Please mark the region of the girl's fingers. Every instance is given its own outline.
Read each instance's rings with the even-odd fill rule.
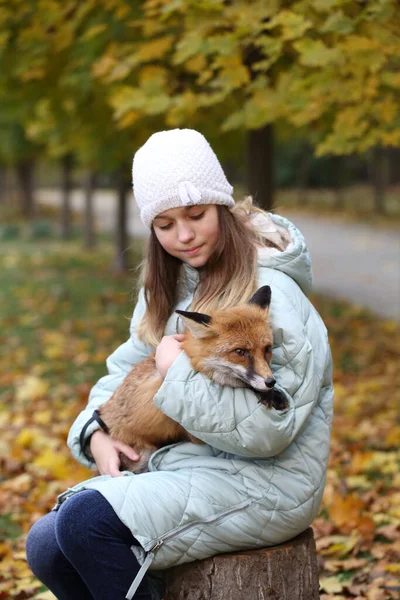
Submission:
[[[176,334],[173,336],[175,340],[180,342],[184,341],[185,337],[185,334]]]
[[[108,470],[110,475],[114,477],[118,477],[123,475],[122,474],[119,469],[120,462],[118,457],[116,460],[116,462],[112,461],[110,461]]]
[[[133,448],[132,448],[126,444],[123,443],[118,441],[115,441],[114,446],[115,448],[129,458],[134,461],[139,461],[140,457]]]

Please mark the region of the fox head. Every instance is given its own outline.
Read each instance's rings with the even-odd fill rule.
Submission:
[[[247,304],[214,311],[209,315],[196,312],[176,311],[182,318],[187,328],[186,336],[182,347],[188,355],[194,368],[208,376],[219,384],[235,387],[248,387],[257,392],[265,393],[272,390],[275,384],[275,380],[269,365],[271,359],[273,339],[272,330],[269,324],[269,308],[271,297],[271,290],[269,286],[262,286],[252,297]]]

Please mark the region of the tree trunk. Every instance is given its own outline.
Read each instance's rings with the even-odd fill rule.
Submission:
[[[29,219],[33,219],[35,215],[34,192],[34,185],[33,181],[34,169],[34,161],[31,159],[27,159],[17,164],[16,169],[21,207],[21,211],[23,216]]]
[[[248,131],[247,158],[248,188],[256,203],[262,208],[266,210],[271,210],[273,206],[274,192],[274,145],[273,126],[269,124],[260,129]]]
[[[385,201],[385,195],[388,177],[388,163],[386,150],[382,147],[375,147],[372,153],[372,163],[371,167],[372,181],[374,192],[374,211],[378,214],[386,214]]]
[[[307,151],[308,147],[302,152],[297,169],[296,181],[297,185],[297,201],[300,206],[304,206],[308,204],[308,194],[307,190],[308,186],[311,163],[310,156],[309,152]]]
[[[398,165],[400,164],[400,148],[391,147],[386,149],[388,157],[388,185],[394,185],[400,183],[400,174]]]
[[[163,600],[254,600],[258,599],[271,600],[319,600],[319,586],[315,544],[312,529],[309,528],[299,536],[281,545],[254,551],[217,555],[209,559],[179,566],[166,571],[166,587]]]
[[[118,273],[126,272],[129,268],[129,263],[127,251],[128,244],[127,225],[127,210],[128,204],[127,199],[128,197],[129,183],[125,174],[130,170],[123,168],[117,173],[117,212],[116,235],[116,255],[113,270]]]
[[[335,203],[334,204],[336,210],[343,210],[345,207],[344,182],[344,157],[339,155],[332,158],[332,163],[333,161],[334,177]]]
[[[93,171],[89,171],[86,177],[84,186],[85,200],[84,225],[84,247],[87,249],[93,249],[95,246],[95,234],[94,221],[93,202],[94,192],[96,187],[97,173]]]
[[[6,205],[7,203],[7,178],[6,167],[2,165],[0,165],[0,205]]]
[[[62,194],[61,217],[61,235],[62,239],[68,239],[71,235],[71,226],[72,222],[71,213],[71,194],[73,186],[73,181],[72,177],[73,169],[73,155],[69,153],[64,156],[62,160]]]

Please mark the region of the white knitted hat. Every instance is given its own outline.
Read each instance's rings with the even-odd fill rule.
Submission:
[[[134,156],[132,173],[134,195],[140,211],[140,215],[144,225],[150,228],[154,218],[162,212],[172,208],[202,204],[220,204],[233,207],[234,203],[232,196],[233,189],[227,180],[218,159],[204,136],[195,130],[187,129],[174,129],[153,134]]]

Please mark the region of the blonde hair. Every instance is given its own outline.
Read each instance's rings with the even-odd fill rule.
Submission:
[[[257,286],[257,247],[269,244],[263,235],[251,224],[250,215],[255,211],[263,213],[263,211],[252,204],[252,198],[248,197],[231,208],[217,204],[220,234],[214,251],[204,267],[199,270],[199,282],[192,301],[191,310],[207,313],[213,310],[245,303],[255,291]],[[141,266],[139,285],[144,287],[144,296],[146,304],[146,311],[137,329],[138,336],[145,343],[156,347],[163,336],[166,323],[173,311],[178,300],[178,282],[182,267],[181,261],[167,253],[160,244],[152,228],[147,247],[147,255]]]

